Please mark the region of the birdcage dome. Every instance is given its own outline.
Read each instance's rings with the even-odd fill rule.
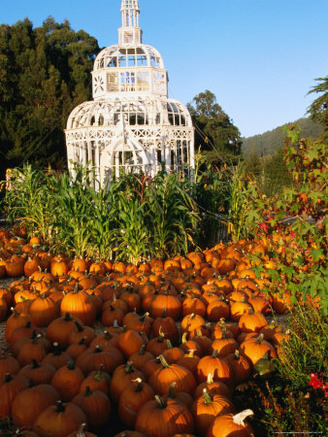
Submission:
[[[181,126],[192,127],[192,121],[189,112],[183,104],[176,100],[172,99],[165,99],[148,95],[144,96],[140,96],[134,99],[129,98],[121,99],[116,98],[85,102],[77,106],[71,113],[68,119],[67,125],[67,129],[73,129],[97,127],[104,126],[110,127],[117,126],[123,119],[126,127],[141,126],[156,126],[160,125],[173,126]]]
[[[137,0],[122,0],[122,26],[119,30],[119,43],[103,49],[95,59],[92,75],[92,92],[93,100],[79,105],[69,115],[65,132],[68,158],[70,171],[74,171],[74,162],[91,168],[94,172],[94,184],[102,185],[114,175],[118,178],[122,172],[142,172],[154,175],[164,166],[167,171],[177,171],[189,174],[194,165],[194,130],[189,112],[181,102],[168,98],[167,91],[168,79],[163,60],[159,52],[151,46],[142,43],[142,32],[139,26],[139,6]]]
[[[130,45],[124,46],[112,45],[102,50],[97,56],[94,63],[94,72],[100,70],[108,68],[110,69],[115,68],[138,67],[151,67],[164,69],[164,62],[158,50],[151,46],[143,44],[136,45],[138,46]]]

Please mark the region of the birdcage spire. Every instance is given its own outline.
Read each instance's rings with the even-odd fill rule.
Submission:
[[[121,6],[122,22],[122,26],[119,30],[119,44],[127,44],[131,43],[135,44],[141,43],[142,32],[139,26],[139,17],[140,11],[139,7],[138,0],[122,0]]]

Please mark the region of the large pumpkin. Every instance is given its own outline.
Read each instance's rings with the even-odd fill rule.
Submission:
[[[169,365],[166,361],[163,356],[160,356],[161,366],[158,371],[157,371],[151,375],[148,382],[154,389],[157,393],[162,394],[169,394],[169,388],[171,383],[176,382],[175,388],[176,392],[183,391],[192,394],[196,386],[196,381],[191,371],[184,367],[176,364]]]
[[[53,404],[61,398],[57,390],[49,384],[41,384],[24,390],[19,393],[15,398],[12,405],[12,418],[15,425],[19,427],[31,427],[39,415],[44,409]]]
[[[182,404],[171,399],[165,401],[156,395],[155,399],[144,404],[137,414],[136,424],[135,429],[150,437],[170,437],[177,433],[192,433],[194,429],[193,421],[193,417],[186,407],[182,405]]]
[[[121,420],[125,425],[130,427],[134,427],[136,419],[137,413],[142,406],[148,401],[152,400],[155,395],[153,388],[148,384],[143,382],[141,378],[137,378],[127,385],[121,394],[119,398],[118,412]]]
[[[214,350],[212,356],[205,356],[201,358],[197,366],[197,378],[199,383],[206,381],[209,373],[211,373],[213,377],[214,381],[218,380],[230,386],[232,383],[232,372],[229,366],[226,361],[222,358],[218,357],[217,351]]]
[[[65,437],[71,433],[78,430],[82,423],[87,423],[87,419],[85,414],[80,407],[72,403],[62,403],[61,401],[57,401],[55,405],[52,405],[43,410],[36,420],[32,429],[42,437]]]
[[[96,320],[96,308],[89,294],[82,290],[80,291],[78,290],[65,295],[61,302],[60,309],[62,315],[68,312],[73,316],[79,318],[83,324],[91,326]]]
[[[195,426],[198,431],[201,435],[205,435],[209,427],[217,416],[223,414],[231,413],[235,411],[233,405],[230,400],[223,396],[218,394],[210,395],[205,388],[203,391],[203,395],[196,399],[191,406],[190,410],[194,418]]]

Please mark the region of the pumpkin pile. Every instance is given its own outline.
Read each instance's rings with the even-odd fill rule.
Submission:
[[[200,436],[253,436],[254,432],[247,418],[253,411],[237,412],[232,400],[235,386],[249,379],[254,371],[261,373],[263,365],[279,353],[279,346],[286,336],[283,326],[268,324],[267,315],[271,314],[273,301],[269,302],[262,290],[268,278],[264,275],[258,279],[246,254],[267,250],[263,244],[244,241],[227,245],[220,244],[208,250],[164,261],[154,259],[136,266],[110,261],[71,260],[63,255],[52,255],[42,247],[37,237],[28,240],[24,234],[16,235],[3,228],[0,232],[0,276],[17,277],[8,287],[0,290],[0,317],[5,323],[5,337],[9,350],[0,356],[0,418],[11,418],[20,435],[52,437],[110,435],[111,423],[117,417],[127,430],[116,436],[170,437],[179,435]]]

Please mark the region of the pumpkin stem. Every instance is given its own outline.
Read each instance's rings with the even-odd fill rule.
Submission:
[[[176,382],[172,382],[169,387],[169,394],[168,396],[173,399],[177,398],[176,397],[175,387],[177,383]]]
[[[61,400],[57,400],[59,401],[56,401],[56,408],[57,406],[56,411],[57,413],[61,413],[65,411],[65,408],[62,401]]]
[[[256,343],[260,344],[264,338],[264,334],[262,333],[257,337],[256,342]]]
[[[87,385],[85,391],[84,396],[88,396],[87,397],[92,395],[93,393],[93,392],[90,387],[90,386]]]
[[[78,330],[78,332],[82,332],[84,328],[83,327],[77,320],[74,322]]]
[[[110,332],[109,333],[106,329],[103,334],[104,334],[104,338],[107,340],[111,340],[113,337],[113,336]]]
[[[169,368],[169,365],[162,354],[157,357],[160,361],[163,367],[165,368]]]
[[[212,354],[212,358],[217,358],[218,356],[219,355],[217,350],[215,349],[214,349]]]
[[[194,349],[188,349],[188,357],[193,358],[194,358],[194,352],[196,352],[196,350]]]
[[[207,382],[206,380],[207,385],[213,384],[214,380],[213,378],[213,374],[212,373],[208,373],[207,378]]]
[[[128,361],[126,364],[125,369],[124,367],[124,371],[126,374],[130,374],[134,372],[133,363],[132,361]]]
[[[68,362],[67,368],[70,370],[74,370],[75,368],[75,361],[76,360],[72,359]]]
[[[62,350],[58,342],[54,342],[53,345],[52,352],[54,356],[58,356],[62,354]]]
[[[94,379],[99,382],[100,381],[102,380],[103,368],[103,364],[100,364],[99,368],[98,369],[94,375]]]
[[[78,344],[81,345],[85,344],[85,342],[87,338],[85,335],[84,337],[82,337]]]
[[[35,358],[31,358],[32,364],[32,368],[35,369],[40,367],[40,365]]]
[[[155,399],[157,404],[157,407],[161,409],[165,409],[167,406],[167,404],[165,400],[158,395],[155,395]]]
[[[72,321],[73,320],[69,312],[66,312],[64,318],[64,320],[68,322],[68,321]]]
[[[141,355],[145,355],[146,348],[146,344],[142,344],[142,345],[139,350],[138,355],[143,356]]]
[[[233,422],[238,425],[241,426],[246,426],[244,422],[244,421],[248,416],[253,415],[254,415],[254,413],[251,409],[247,409],[233,416]]]
[[[188,341],[187,338],[188,333],[186,332],[184,332],[181,339],[182,344],[186,343]]]
[[[76,433],[76,437],[85,437],[86,435],[84,431],[86,426],[86,423],[82,423],[80,427],[77,431]]]
[[[208,405],[212,404],[213,400],[212,396],[210,394],[205,387],[203,390],[204,403],[207,405]]]
[[[12,311],[12,315],[15,317],[19,317],[20,315],[20,313],[13,307],[11,307],[10,310]]]
[[[137,379],[133,379],[132,382],[136,383],[136,387],[134,391],[137,392],[141,392],[143,389],[143,382],[141,378],[135,378]]]
[[[234,353],[234,358],[235,360],[239,360],[240,358],[240,352],[237,348]]]
[[[161,328],[162,328],[160,325],[159,331],[159,335],[157,339],[157,342],[160,343],[164,342],[165,336],[165,335],[162,330]]]
[[[172,343],[171,343],[170,339],[167,339],[166,344],[167,342],[167,349],[172,349],[173,347]]]
[[[11,374],[10,373],[6,373],[5,378],[5,382],[8,383],[13,380],[13,378]]]
[[[162,313],[162,317],[165,318],[167,317],[167,309],[168,308],[164,307]]]

